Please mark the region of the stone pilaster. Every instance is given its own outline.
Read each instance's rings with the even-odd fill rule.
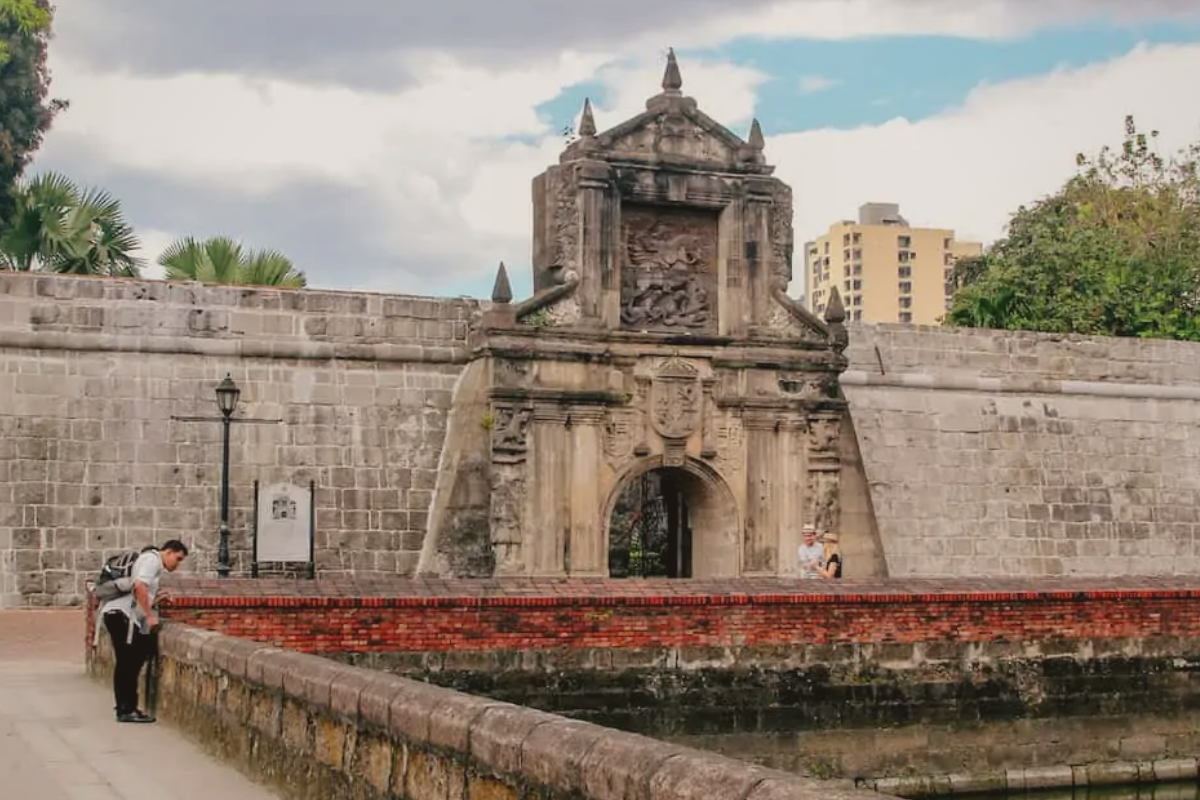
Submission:
[[[568,435],[571,458],[568,493],[570,514],[570,528],[566,551],[566,571],[573,576],[607,576],[608,572],[606,545],[607,541],[606,520],[603,515],[604,497],[601,484],[597,477],[597,453],[602,452],[605,409],[601,406],[572,406],[569,411]]]

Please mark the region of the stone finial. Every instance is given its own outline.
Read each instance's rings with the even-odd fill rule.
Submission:
[[[499,265],[494,284],[491,297],[492,303],[508,305],[512,301],[513,295],[510,283],[504,263],[502,261]]]
[[[839,325],[845,322],[846,318],[846,311],[838,290],[836,286],[831,288],[831,294],[825,310],[824,320],[831,325]]]
[[[682,80],[680,71],[673,48],[669,48],[668,53],[666,66],[662,83],[662,87],[665,93],[672,94],[678,94],[682,87]]]
[[[762,151],[765,147],[765,141],[759,121],[755,117],[752,122],[749,134],[748,144],[752,149]]]
[[[579,137],[594,137],[597,133],[597,129],[593,114],[593,110],[589,98],[585,98],[581,117],[578,130]]]

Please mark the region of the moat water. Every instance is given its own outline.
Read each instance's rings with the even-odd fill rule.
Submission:
[[[970,795],[971,800],[1200,800],[1200,782],[1193,781],[1174,782],[1121,787],[1081,787],[1073,789]],[[958,795],[933,798],[928,800],[962,800],[967,796]]]

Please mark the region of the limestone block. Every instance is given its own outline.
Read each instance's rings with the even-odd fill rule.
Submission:
[[[539,726],[532,730],[521,745],[521,762],[523,775],[534,784],[546,787],[553,792],[579,795],[583,790],[583,766],[585,759],[601,738],[607,736],[609,732],[598,726],[573,720],[562,719]]]
[[[522,771],[522,744],[528,735],[541,726],[562,720],[559,716],[527,708],[507,705],[492,705],[472,721],[469,734],[470,754],[480,763],[498,772],[516,775]]]

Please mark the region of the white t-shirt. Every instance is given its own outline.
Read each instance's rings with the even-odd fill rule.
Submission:
[[[801,569],[801,577],[805,579],[814,579],[820,577],[814,569],[806,566],[808,562],[813,561],[819,565],[822,561],[824,549],[820,542],[815,542],[811,545],[801,544],[798,549],[798,559]]]
[[[161,574],[164,569],[160,553],[156,551],[148,551],[139,555],[131,571],[131,577],[134,584],[143,583],[147,589],[149,602],[152,608],[158,591]],[[123,613],[132,620],[142,632],[148,632],[145,615],[138,605],[134,592],[107,601],[100,609],[101,616],[111,612]]]

